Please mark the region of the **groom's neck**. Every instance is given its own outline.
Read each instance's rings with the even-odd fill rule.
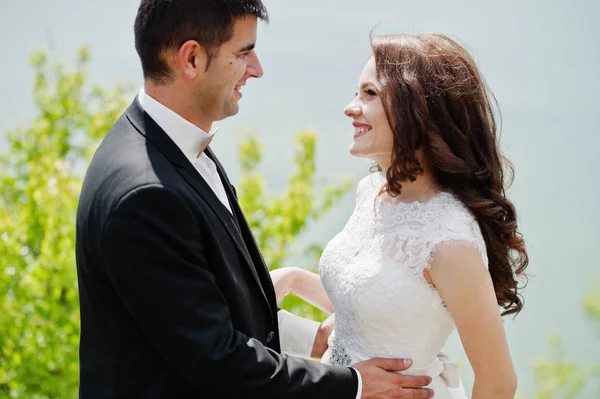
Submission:
[[[210,131],[212,127],[212,121],[207,120],[198,108],[193,95],[188,88],[175,82],[166,83],[157,83],[147,78],[144,85],[144,89],[147,94],[154,99],[180,116],[201,129],[206,132]]]

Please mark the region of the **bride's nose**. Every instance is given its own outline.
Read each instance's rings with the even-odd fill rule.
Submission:
[[[361,109],[354,101],[350,103],[344,108],[344,111],[345,115],[351,118],[354,118],[358,116],[362,113]]]

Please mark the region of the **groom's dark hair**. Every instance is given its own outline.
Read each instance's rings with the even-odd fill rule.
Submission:
[[[208,57],[207,70],[212,58],[218,54],[219,47],[232,38],[235,19],[243,16],[252,15],[268,23],[268,12],[261,0],[141,0],[134,26],[135,46],[141,61],[144,78],[160,82],[167,82],[171,76],[171,72],[164,58],[164,52],[169,49],[178,48],[188,40],[195,40],[205,48]]]

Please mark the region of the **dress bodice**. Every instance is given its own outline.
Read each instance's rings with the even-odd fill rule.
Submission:
[[[453,320],[436,289],[428,283],[424,276],[424,270],[429,267],[435,248],[441,245],[471,245],[480,252],[483,262],[487,266],[485,243],[476,219],[457,197],[450,192],[442,191],[427,202],[402,202],[386,194],[378,195],[386,180],[382,172],[368,175],[358,185],[355,209],[343,230],[332,239],[326,247],[320,260],[320,273],[323,284],[335,308],[336,318],[334,332],[331,337],[328,362],[349,365],[375,357],[405,357],[413,359],[413,368],[426,368],[437,358],[455,327]]]

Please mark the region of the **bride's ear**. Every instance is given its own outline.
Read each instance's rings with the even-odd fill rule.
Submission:
[[[202,76],[206,70],[208,59],[207,53],[204,47],[194,40],[188,40],[180,47],[177,56],[177,60],[176,64],[183,75],[188,79],[192,80]]]

